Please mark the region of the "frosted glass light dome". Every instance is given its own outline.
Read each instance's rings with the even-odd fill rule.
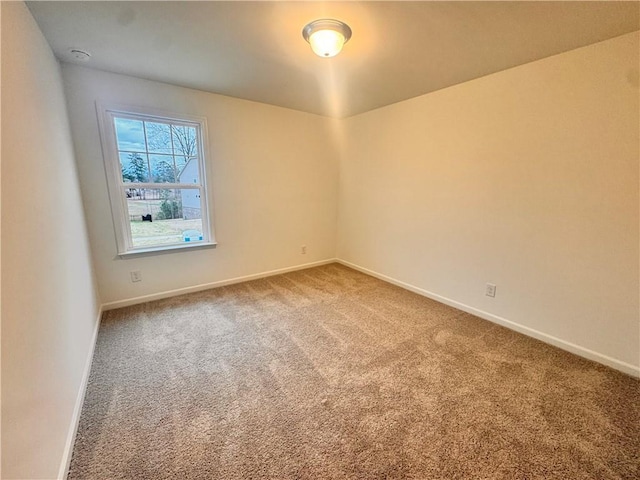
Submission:
[[[332,57],[336,55],[341,51],[344,44],[350,39],[352,32],[349,26],[344,23],[337,20],[327,19],[320,19],[312,22],[306,25],[303,30],[303,36],[307,42],[311,45],[312,50],[319,56],[326,58]]]

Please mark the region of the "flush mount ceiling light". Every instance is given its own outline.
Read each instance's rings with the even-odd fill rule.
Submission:
[[[341,50],[344,44],[351,38],[352,32],[350,27],[346,24],[340,21],[331,19],[320,19],[309,23],[304,28],[302,32],[304,39],[310,44],[312,49],[318,56],[325,57],[332,57],[338,54]]]

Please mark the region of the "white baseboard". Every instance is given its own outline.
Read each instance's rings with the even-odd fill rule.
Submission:
[[[94,329],[89,351],[86,359],[83,374],[77,395],[74,409],[64,449],[58,476],[58,480],[66,480],[68,474],[77,432],[88,383],[90,373],[99,329],[103,310],[101,305],[98,311],[97,320]]]
[[[484,311],[469,306],[451,299],[436,294],[415,286],[395,279],[360,266],[341,259],[336,259],[337,262],[354,269],[421,295],[466,312],[534,338],[590,360],[600,363],[640,379],[640,367],[627,363],[553,336]]]
[[[187,287],[152,294],[106,303],[102,305],[103,311],[115,309],[133,305],[176,296],[210,289],[214,288],[243,282],[267,277],[323,265],[337,262],[335,258],[323,260],[259,273],[214,282]]]

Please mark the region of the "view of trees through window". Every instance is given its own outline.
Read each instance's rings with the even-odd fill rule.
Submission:
[[[128,211],[133,248],[150,247],[203,241],[203,231],[202,218],[199,140],[197,126],[193,125],[155,121],[127,116],[114,116],[114,122],[123,191]]]

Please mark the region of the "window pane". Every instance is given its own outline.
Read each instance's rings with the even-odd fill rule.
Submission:
[[[148,151],[154,153],[165,153],[172,154],[171,133],[170,125],[163,123],[145,122],[145,125],[147,137]]]
[[[198,144],[197,137],[196,128],[187,126],[177,125],[171,125],[174,151],[175,155],[180,155],[188,157],[198,155],[197,142]]]
[[[149,182],[149,174],[147,158],[147,154],[137,153],[124,153],[119,153],[123,182]]]
[[[119,118],[117,117],[114,119],[115,123],[115,130],[118,147],[118,150],[139,151],[146,151],[143,125],[142,121],[125,118]]]
[[[158,183],[176,183],[176,176],[174,164],[174,160],[172,155],[168,155],[150,154],[150,160],[152,175],[152,181]]]
[[[179,245],[202,242],[204,238],[203,234],[202,217],[199,189],[125,189],[127,200],[129,218],[134,248],[141,248],[168,245]]]
[[[175,158],[178,175],[178,183],[199,184],[200,180],[199,175],[198,159],[194,157],[189,158],[182,156],[176,156]]]

